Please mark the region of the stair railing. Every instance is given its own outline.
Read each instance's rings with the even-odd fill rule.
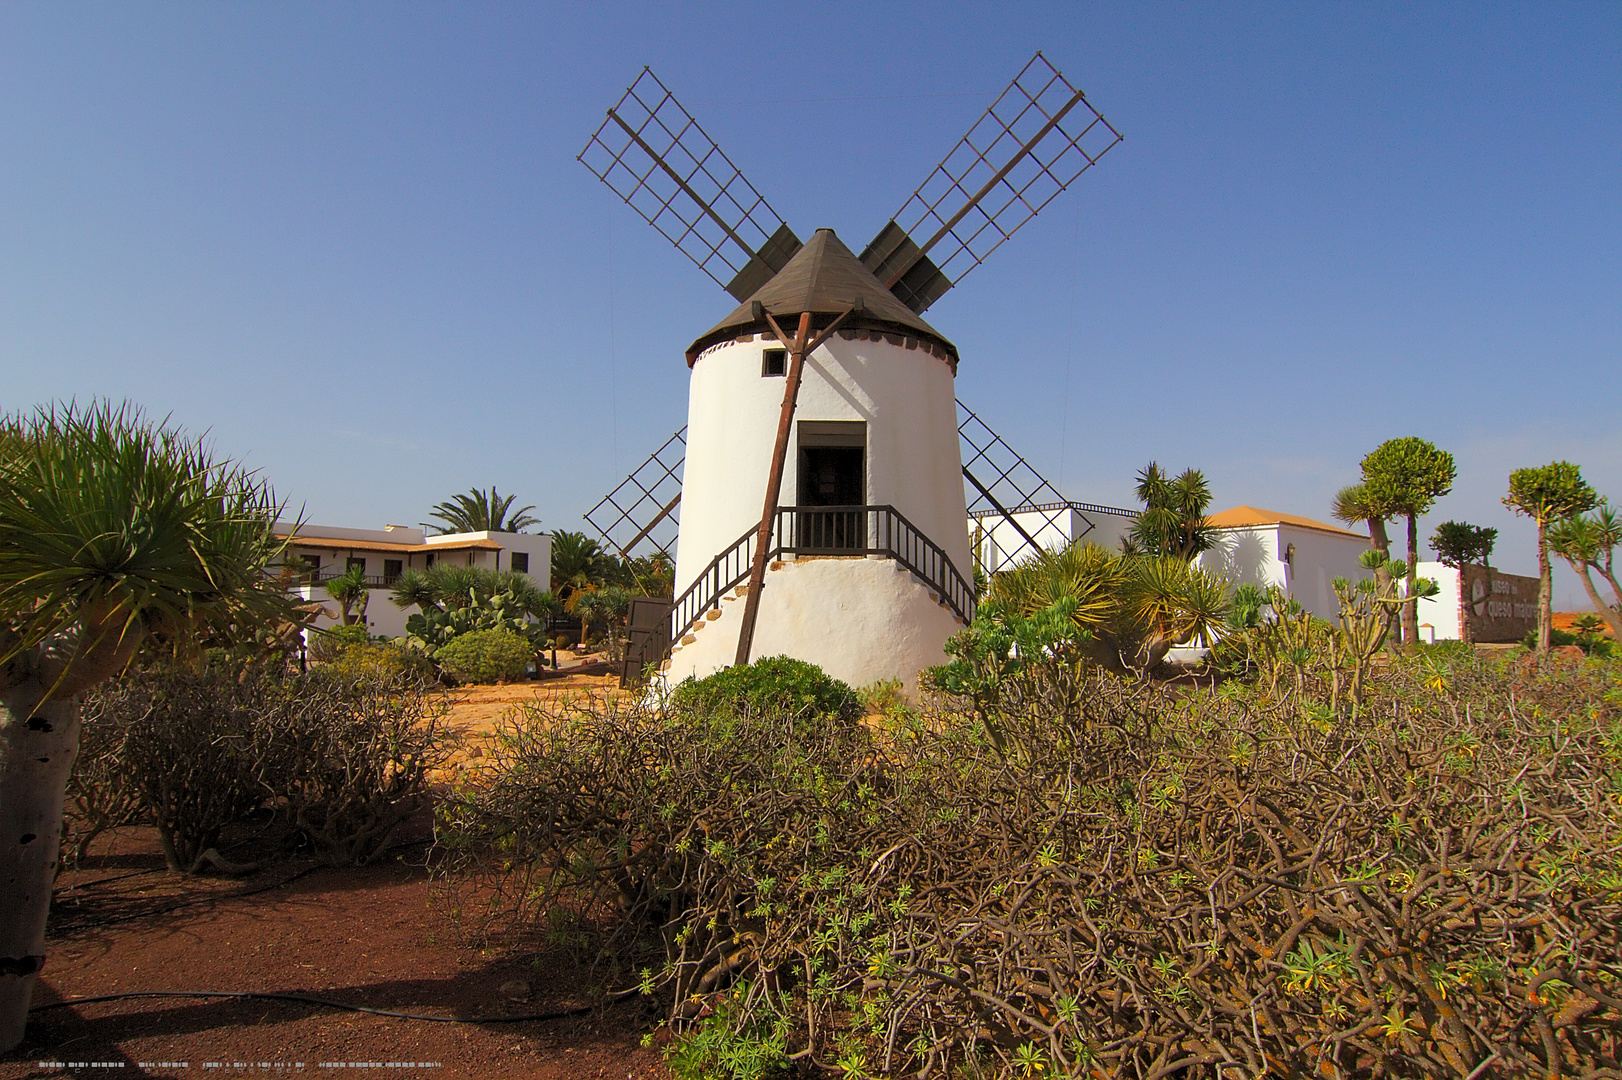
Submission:
[[[824,556],[879,556],[895,560],[929,588],[965,625],[972,620],[976,606],[975,592],[940,546],[932,541],[891,505],[867,506],[810,506],[780,507],[775,516],[769,561],[785,554]],[[715,557],[675,601],[672,610],[672,646],[679,645],[690,629],[710,611],[719,609],[724,595],[748,579],[757,530],[752,529]]]

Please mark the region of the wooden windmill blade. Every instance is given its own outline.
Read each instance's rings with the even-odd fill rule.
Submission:
[[[923,312],[1123,138],[1039,51],[859,256],[890,291],[917,313]]]
[[[740,303],[778,272],[802,246],[798,238],[690,114],[646,66],[576,157]]]
[[[586,521],[603,537],[609,548],[623,557],[630,557],[638,550],[672,556],[677,536],[687,429],[684,425],[612,491],[584,515]]]

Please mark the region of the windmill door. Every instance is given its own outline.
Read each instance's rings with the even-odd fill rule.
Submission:
[[[858,421],[802,421],[799,425],[799,508],[796,523],[796,549],[803,553],[855,553],[866,548],[866,526],[864,506],[866,499],[866,423]]]
[[[627,640],[620,678],[620,688],[630,688],[646,682],[645,674],[649,666],[657,664],[670,652],[671,640],[670,614],[673,605],[670,599],[647,597],[635,597],[630,602],[628,614]]]

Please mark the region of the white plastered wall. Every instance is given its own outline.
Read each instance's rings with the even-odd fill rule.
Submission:
[[[1055,511],[1017,511],[1011,516],[1044,549],[1059,550],[1078,538],[1113,551],[1119,551],[1120,540],[1130,532],[1133,520],[1130,516],[1088,511],[1082,513],[1069,508]],[[1029,545],[1007,518],[994,513],[970,522],[971,531],[978,525],[981,531],[981,557],[983,565],[999,571],[1030,556]]]
[[[1357,561],[1370,546],[1366,539],[1285,524],[1269,524],[1219,529],[1217,546],[1199,555],[1198,565],[1225,578],[1231,585],[1252,584],[1264,590],[1275,585],[1317,617],[1333,620],[1338,616],[1339,606],[1331,585],[1338,576],[1354,582],[1370,575]],[[1295,550],[1287,563],[1285,557],[1292,544]]]
[[[781,564],[766,575],[753,650],[754,658],[786,655],[814,662],[828,674],[858,688],[888,678],[900,680],[908,697],[916,697],[919,671],[945,662],[944,641],[963,627],[952,612],[939,604],[930,590],[893,560],[873,558],[807,558]],[[712,619],[704,618],[674,649],[664,677],[671,687],[690,677],[703,677],[733,665],[744,600],[730,593]]]
[[[870,341],[835,337],[807,358],[786,460],[780,505],[796,505],[799,421],[863,421],[867,426],[866,503],[893,506],[945,551],[961,574],[970,564],[953,378],[948,364],[923,350]],[[777,345],[759,340],[726,344],[703,354],[692,368],[676,577],[677,596],[720,553],[759,523],[784,389],[784,378],[760,376],[763,350]]]
[[[429,555],[463,565],[510,571],[513,551],[528,555],[528,576],[543,590],[550,585],[551,534],[480,531],[425,537],[421,529],[391,526],[382,531],[329,526],[303,525],[298,530],[303,537],[353,541],[355,548],[301,548],[295,543],[289,546],[293,552],[317,556],[323,574],[342,572],[350,559],[363,560],[365,574],[374,578],[385,576],[388,560],[401,562],[401,569],[425,569]],[[368,632],[375,637],[403,637],[407,619],[419,610],[414,604],[404,609],[395,606],[387,588],[370,588],[365,616]],[[320,585],[296,587],[293,592],[303,600],[317,603],[336,614],[341,608]],[[445,551],[445,546],[472,540],[488,540],[501,545],[500,550],[459,548]],[[318,630],[338,625],[339,620],[321,615],[311,625]],[[367,543],[413,546],[410,551],[367,549]],[[291,531],[291,523],[277,523],[278,533]]]
[[[865,500],[869,505],[892,505],[945,553],[966,581],[972,575],[952,372],[947,363],[921,349],[836,336],[807,358],[785,465],[780,506],[797,504],[799,421],[860,421],[866,423]],[[915,681],[915,662],[940,663],[940,646],[959,626],[951,614],[928,600],[927,589],[886,559],[806,560],[793,575],[777,572],[763,595],[753,655],[785,653],[834,669],[847,669],[860,684],[882,677]],[[757,337],[749,342],[728,342],[701,355],[692,370],[676,580],[677,597],[722,552],[759,524],[785,384],[783,378],[761,376],[762,352],[777,345]],[[688,672],[723,667],[733,662],[738,628],[731,618],[705,628],[706,647],[717,659],[683,661]],[[780,579],[797,581],[793,589],[776,584]],[[875,588],[878,578],[896,584]]]
[[[1418,577],[1431,579],[1437,583],[1440,592],[1433,598],[1422,598],[1417,601],[1416,609],[1421,639],[1426,641],[1459,640],[1463,637],[1461,620],[1460,574],[1458,570],[1437,562],[1420,561],[1415,568]]]

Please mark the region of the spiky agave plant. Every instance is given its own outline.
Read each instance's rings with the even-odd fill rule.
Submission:
[[[1132,636],[1137,651],[1130,664],[1146,671],[1158,665],[1174,645],[1208,637],[1224,624],[1232,603],[1224,581],[1203,569],[1174,556],[1142,556],[1131,559],[1122,597],[1122,612],[1137,630]]]
[[[1075,626],[1088,632],[1084,647],[1093,660],[1115,670],[1147,671],[1159,664],[1173,645],[1206,635],[1222,624],[1230,604],[1225,584],[1217,577],[1175,555],[1122,555],[1081,540],[1061,549],[1041,552],[994,576],[989,597],[1001,609],[1029,619],[1063,601]]]

